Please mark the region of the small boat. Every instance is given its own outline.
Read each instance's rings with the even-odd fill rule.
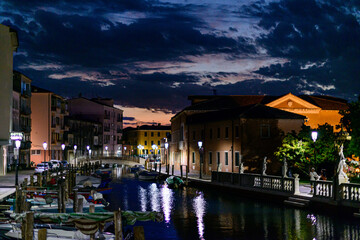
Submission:
[[[58,228],[60,229],[47,229],[47,240],[59,240],[80,239],[90,239],[90,236],[85,235],[83,234],[78,230],[72,230],[64,228],[64,229]],[[4,234],[6,235],[4,236],[14,239],[22,239],[21,228],[22,227],[16,227],[16,226],[8,232]],[[99,234],[98,231],[95,235],[95,238],[110,240],[115,239],[115,238],[114,234],[106,232]],[[38,230],[40,229],[34,229],[34,238],[32,239],[38,239]]]
[[[141,180],[156,180],[158,178],[159,174],[160,173],[149,171],[139,171],[137,174],[138,178]]]
[[[184,181],[180,178],[176,176],[172,176],[168,177],[165,181],[165,183],[169,188],[176,189],[180,188],[184,185]]]
[[[130,168],[130,172],[132,173],[136,173],[136,172],[144,170],[146,168],[142,165],[134,165],[134,166]]]
[[[80,188],[91,187],[98,187],[101,183],[101,178],[98,178],[90,176],[76,176],[76,187]]]

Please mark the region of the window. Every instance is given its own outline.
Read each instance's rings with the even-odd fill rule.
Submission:
[[[194,130],[193,132],[193,140],[195,140],[196,136],[196,132]]]
[[[260,134],[261,138],[270,138],[270,126],[267,124],[262,124],[260,127]]]
[[[220,128],[218,128],[217,131],[217,138],[220,138]]]
[[[235,152],[235,166],[239,166],[240,162],[240,156],[239,152]]]
[[[228,138],[229,136],[229,127],[226,127],[225,130],[225,138]]]
[[[155,136],[154,135],[154,132],[151,132],[151,137]]]
[[[155,142],[151,141],[151,146],[155,144],[153,143]]]
[[[213,164],[212,163],[212,152],[209,152],[209,165]]]
[[[195,164],[195,152],[192,152],[192,163]]]
[[[160,141],[158,141],[158,145],[160,146]]]
[[[239,126],[235,126],[235,137],[238,138],[239,136]]]
[[[144,137],[147,137],[147,132],[144,132]]]
[[[157,136],[160,137],[160,132],[157,132]]]
[[[209,131],[209,138],[212,139],[213,132],[211,127],[211,129]]]
[[[40,155],[40,152],[42,151],[38,150],[31,150],[31,154],[34,155]]]
[[[144,143],[145,147],[147,145],[147,141],[145,141]]]
[[[228,165],[228,152],[225,152],[225,165]]]
[[[220,152],[217,152],[217,163],[219,166],[220,162]]]

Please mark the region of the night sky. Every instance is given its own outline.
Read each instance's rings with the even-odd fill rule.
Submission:
[[[45,88],[65,97],[77,97],[80,93],[86,97],[111,97],[123,109],[125,118],[124,127],[139,121],[167,123],[173,114],[189,104],[186,96],[197,94],[211,95],[215,88],[218,95],[237,94],[260,94],[281,95],[290,92],[297,94],[327,94],[351,100],[356,99],[360,89],[360,0],[303,0],[289,1],[171,0],[34,0],[0,0],[0,22],[18,30],[20,45],[14,57],[14,68],[32,79],[34,85]]]

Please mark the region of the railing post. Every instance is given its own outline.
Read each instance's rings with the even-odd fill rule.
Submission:
[[[183,178],[183,165],[180,165],[180,168],[181,178]]]

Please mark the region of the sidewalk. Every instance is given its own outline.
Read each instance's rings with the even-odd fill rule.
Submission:
[[[0,176],[0,201],[2,201],[7,197],[12,194],[15,193],[15,171],[13,171],[4,176]],[[33,170],[19,170],[18,175],[18,179],[19,185],[23,182],[25,178],[28,178],[28,181],[30,181],[30,175],[35,173],[35,171]]]

